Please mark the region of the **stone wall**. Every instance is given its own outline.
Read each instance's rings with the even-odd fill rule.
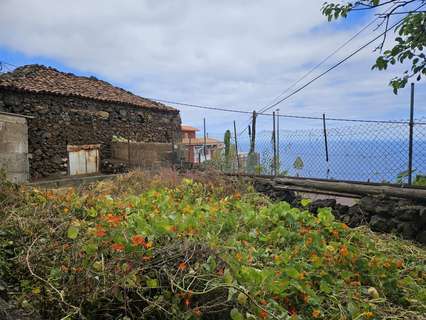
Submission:
[[[351,227],[356,227],[362,225],[369,225],[373,231],[398,234],[404,238],[426,244],[426,200],[417,202],[401,199],[395,199],[376,197],[364,197],[358,200],[356,204],[352,206],[347,206],[336,203],[336,199],[323,199],[314,201],[306,207],[301,206],[300,202],[301,198],[291,191],[278,190],[270,183],[255,181],[255,187],[257,191],[266,194],[274,200],[288,202],[294,206],[306,209],[316,215],[318,208],[331,208],[335,217],[346,224]]]
[[[110,159],[111,155],[111,143],[113,135],[124,137],[130,135],[130,139],[137,141],[170,143],[171,141],[180,139],[180,129],[181,119],[178,111],[173,111],[141,108],[77,97],[67,97],[48,94],[40,94],[12,91],[0,89],[0,111],[29,115],[35,119],[28,119],[30,164],[30,174],[33,179],[67,175],[68,158],[67,145],[101,144],[100,160]]]

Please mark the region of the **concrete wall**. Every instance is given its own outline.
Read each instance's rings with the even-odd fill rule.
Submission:
[[[23,117],[13,116],[0,113],[0,168],[5,170],[7,179],[16,183],[20,183],[28,181],[29,175],[28,152],[28,131],[26,119]]]
[[[173,160],[172,143],[152,143],[130,142],[130,167],[133,168],[154,169],[162,167],[171,167]],[[128,143],[124,142],[112,142],[112,159],[119,161],[128,162],[129,157],[128,148]]]
[[[0,111],[28,115],[34,118],[28,120],[29,142],[29,151],[32,155],[30,162],[30,175],[33,180],[46,177],[53,178],[68,175],[68,156],[67,145],[76,145],[100,144],[100,161],[111,159],[111,144],[113,135],[126,138],[130,135],[130,139],[136,141],[171,143],[172,140],[179,141],[181,120],[178,110],[161,110],[136,107],[78,97],[69,97],[40,93],[31,93],[0,89]]]

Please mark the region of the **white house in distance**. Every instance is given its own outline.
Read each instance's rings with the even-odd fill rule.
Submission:
[[[206,140],[204,137],[198,138],[196,137],[196,133],[199,129],[186,125],[181,125],[182,140],[182,144],[186,147],[184,153],[185,159],[189,162],[194,164],[203,162],[207,160],[211,160],[212,156],[215,151],[220,150],[224,148],[223,142],[216,139],[206,137]],[[204,156],[204,142],[206,149],[206,153]]]

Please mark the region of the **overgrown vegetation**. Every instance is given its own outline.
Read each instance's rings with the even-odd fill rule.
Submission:
[[[335,221],[329,210],[323,208],[317,216],[291,207],[286,203],[273,203],[240,181],[223,178],[210,172],[183,177],[169,171],[156,176],[133,173],[113,181],[102,182],[84,190],[67,189],[53,192],[21,188],[2,183],[0,192],[1,230],[0,275],[12,294],[7,297],[28,313],[49,319],[285,319],[423,319],[426,312],[426,250],[411,243],[388,236],[379,236],[365,229],[348,229],[344,224]]]

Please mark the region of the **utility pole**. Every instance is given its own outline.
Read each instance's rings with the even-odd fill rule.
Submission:
[[[240,168],[240,164],[238,152],[238,147],[237,136],[236,123],[234,119],[233,123],[234,127],[234,134],[235,148],[236,152],[237,166],[237,172],[239,172]]]
[[[207,119],[203,118],[203,123],[204,139],[204,143],[203,148],[204,154],[204,158],[205,162],[207,160],[206,157],[206,120]]]

